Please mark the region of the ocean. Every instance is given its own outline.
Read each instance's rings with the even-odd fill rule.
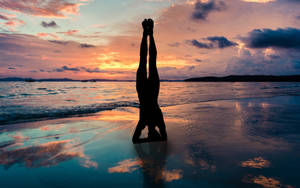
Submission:
[[[138,100],[134,82],[41,82],[0,82],[0,124],[6,124],[18,122],[35,121],[40,119],[57,118],[95,113],[100,111],[111,110],[120,107],[138,107]],[[265,98],[279,96],[300,96],[300,83],[262,83],[224,82],[220,83],[208,82],[162,82],[160,88],[159,103],[162,107],[211,101],[240,99],[251,98]]]
[[[210,187],[214,188],[225,187],[256,187],[275,188],[280,187],[293,188],[300,187],[299,175],[300,163],[300,83],[274,82],[161,82],[159,100],[167,128],[168,141],[138,144],[133,144],[131,139],[139,117],[138,100],[134,82],[0,82],[0,187],[7,188],[29,187],[34,188],[53,187],[57,188],[74,187],[176,187]],[[147,136],[147,131],[143,131],[142,137]]]

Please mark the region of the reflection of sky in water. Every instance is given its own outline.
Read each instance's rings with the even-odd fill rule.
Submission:
[[[1,126],[0,131],[0,179],[3,185],[10,187],[63,187],[67,185],[73,187],[115,187],[120,185],[124,186],[147,187],[271,187],[299,187],[299,146],[300,98],[295,96],[279,96],[270,98],[253,98],[229,100],[221,100],[172,106],[162,108],[165,118],[169,135],[169,142],[132,145],[130,137],[136,125],[138,116],[138,109],[124,107],[117,110],[107,111],[91,116]]]

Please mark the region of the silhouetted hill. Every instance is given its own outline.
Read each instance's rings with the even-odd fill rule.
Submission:
[[[231,76],[221,77],[202,77],[192,78],[184,80],[184,81],[189,82],[300,82],[300,75],[279,76],[267,75],[229,75]]]
[[[6,78],[0,78],[0,81],[24,81],[28,82],[43,81],[81,81],[79,80],[74,80],[66,78],[55,78],[51,79],[53,78],[47,79],[38,79],[28,78],[12,77],[8,77]]]
[[[7,77],[9,78],[1,78],[0,81],[24,81],[28,78],[11,77]]]

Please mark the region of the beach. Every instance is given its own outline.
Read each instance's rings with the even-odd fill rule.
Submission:
[[[9,98],[10,92],[1,90],[1,108],[6,110],[2,114],[13,114],[14,118],[20,117],[18,121],[10,116],[2,116],[0,130],[0,173],[1,187],[117,187],[121,186],[148,187],[293,187],[300,187],[298,170],[300,166],[299,160],[300,154],[300,110],[299,83],[161,83],[160,102],[167,127],[168,141],[138,144],[132,144],[131,138],[138,120],[138,106],[134,83],[100,83],[26,83],[30,89],[25,98]],[[18,84],[22,86],[22,82],[11,85],[15,93]],[[53,89],[46,96],[45,90]],[[73,87],[69,92],[65,87]],[[142,136],[146,136],[148,131],[144,131]],[[27,109],[20,112],[20,108]]]

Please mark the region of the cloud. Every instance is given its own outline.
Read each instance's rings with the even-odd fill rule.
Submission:
[[[78,67],[73,67],[63,66],[60,68],[56,68],[49,72],[63,72],[68,71],[77,72],[81,71],[89,73],[103,73],[108,72],[104,70],[100,70],[98,67],[94,68],[82,67],[84,66]],[[117,71],[113,71],[116,72],[117,74]]]
[[[53,40],[48,40],[49,42],[61,45],[66,45],[70,42],[66,41],[54,40]]]
[[[226,38],[224,36],[218,37],[220,36],[216,36],[212,37],[208,37],[207,40],[211,41],[213,43],[218,44],[216,45],[220,48],[224,48],[237,45],[237,43],[230,41]]]
[[[277,1],[275,0],[242,0],[246,2],[260,3],[267,3]]]
[[[0,8],[13,11],[31,15],[39,16],[44,17],[59,17],[61,18],[66,17],[66,14],[78,14],[79,10],[79,6],[83,5],[83,3],[74,3],[67,0],[51,0],[53,1],[45,0],[19,0],[21,1],[13,0],[0,0]]]
[[[5,20],[9,20],[9,18],[4,15],[1,15],[0,13],[0,19]]]
[[[196,39],[190,40],[185,41],[189,44],[198,48],[210,49],[219,48],[221,49],[237,45],[237,43],[230,41],[226,38],[223,36],[212,36],[214,37],[210,37],[204,38],[207,40],[211,42],[200,42]]]
[[[213,48],[213,45],[210,43],[203,43],[198,41],[198,40],[195,39],[190,41],[188,40],[187,42],[194,46],[198,48],[204,48],[209,49]]]
[[[48,23],[44,21],[42,21],[41,24],[44,28],[52,27],[53,28],[57,28],[58,26],[55,21],[52,21]]]
[[[3,14],[0,14],[0,20],[4,20],[7,22],[1,23],[0,24],[1,24],[7,28],[11,31],[15,31],[15,28],[21,25],[25,24],[25,22],[23,20],[15,18],[15,15],[5,14],[1,13]]]
[[[197,20],[205,20],[212,11],[221,11],[225,9],[226,7],[226,6],[225,2],[221,1],[217,1],[214,0],[206,2],[198,1],[195,3],[194,12],[192,14],[192,19]]]
[[[80,67],[81,69],[89,73],[95,73],[108,72],[106,71],[102,71],[98,68],[92,68]]]
[[[300,47],[300,29],[294,28],[286,28],[284,29],[280,28],[276,30],[268,29],[256,29],[252,31],[247,35],[249,36],[241,39],[245,42],[246,42],[247,46],[251,48],[266,48],[270,47],[285,48],[290,48],[299,49]]]
[[[79,30],[72,29],[74,30],[70,30],[61,32],[56,32],[59,34],[64,34],[66,36],[77,38],[99,38],[102,36],[96,35],[98,34],[94,35],[89,35],[79,34]]]
[[[194,59],[194,61],[198,62],[202,62],[202,60],[200,59],[196,59],[198,58]]]
[[[74,67],[63,66],[63,67],[52,70],[55,72],[58,72],[71,71],[77,72],[81,70],[80,69],[75,67],[73,68]]]
[[[138,59],[133,59],[131,53],[125,50],[121,57],[119,51],[113,51],[113,49],[121,50],[123,46],[118,39],[118,48],[109,48],[106,46],[96,46],[93,48],[81,48],[79,42],[70,40],[66,41],[60,40],[45,40],[44,37],[38,37],[35,35],[11,33],[0,33],[0,63],[0,75],[3,77],[19,76],[20,77],[47,78],[52,78],[65,77],[75,79],[92,79],[96,78],[103,79],[131,79],[134,77],[136,70],[136,63]],[[33,75],[28,72],[32,70],[41,70]],[[16,69],[8,71],[8,67],[16,67]],[[128,44],[125,48],[128,49]]]
[[[176,43],[169,43],[168,45],[171,47],[179,47],[180,45],[180,43],[178,42],[174,42]]]
[[[17,19],[12,19],[14,20],[10,20],[5,23],[5,25],[10,27],[14,28],[25,23],[24,21]]]
[[[84,48],[94,48],[96,46],[89,44],[83,43],[79,45],[81,46],[79,47]]]
[[[56,39],[60,38],[59,37],[53,34],[49,33],[37,33],[36,36],[41,37],[50,37]]]
[[[69,36],[72,36],[80,31],[78,30],[69,30],[65,32],[56,32],[62,34]]]

